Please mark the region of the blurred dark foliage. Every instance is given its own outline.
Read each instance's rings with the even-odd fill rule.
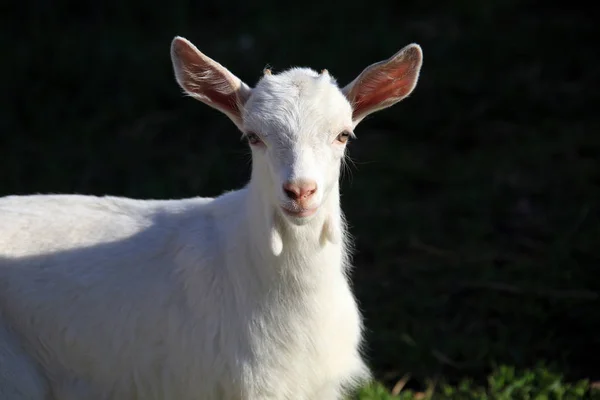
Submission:
[[[417,42],[424,48],[424,65],[417,89],[409,99],[362,122],[349,151],[356,167],[344,177],[342,202],[355,240],[354,283],[368,330],[366,352],[379,378],[389,382],[408,371],[419,380],[438,375],[453,380],[465,376],[482,377],[496,362],[526,367],[544,359],[574,378],[599,378],[600,324],[600,172],[598,33],[595,16],[578,2],[456,0],[452,2],[390,0],[273,4],[243,1],[143,1],[97,2],[28,0],[0,4],[1,83],[0,126],[0,195],[36,193],[83,193],[155,198],[214,195],[241,186],[248,178],[248,153],[233,125],[221,114],[183,95],[173,79],[168,48],[174,35],[185,36],[252,86],[268,64],[275,72],[293,65],[327,68],[344,85],[370,63],[387,58],[407,43]]]

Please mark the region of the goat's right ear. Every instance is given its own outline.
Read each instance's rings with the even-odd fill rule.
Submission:
[[[242,111],[245,103],[250,96],[251,90],[247,85],[220,64],[203,54],[189,41],[181,37],[174,37],[171,46],[171,57],[177,82],[187,94],[224,113],[242,130]]]

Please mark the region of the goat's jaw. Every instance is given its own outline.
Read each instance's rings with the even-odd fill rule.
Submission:
[[[329,215],[324,220],[319,238],[319,244],[323,247],[328,242],[335,245],[340,243],[342,234],[340,224],[335,222],[335,216]],[[280,256],[283,251],[283,240],[281,234],[280,229],[275,222],[275,217],[271,226],[269,242],[272,253],[277,257]]]

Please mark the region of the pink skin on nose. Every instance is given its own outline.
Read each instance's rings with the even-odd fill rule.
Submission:
[[[288,182],[283,185],[283,190],[287,197],[293,201],[297,207],[293,210],[285,208],[283,209],[287,214],[298,217],[306,217],[316,213],[316,208],[308,209],[312,196],[316,193],[317,189],[316,182],[307,180],[299,180],[292,182]]]

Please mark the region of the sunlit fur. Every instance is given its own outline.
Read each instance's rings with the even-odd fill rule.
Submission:
[[[0,198],[0,399],[63,400],[99,399],[256,400],[262,399],[335,400],[370,376],[360,354],[362,322],[347,279],[349,251],[340,204],[338,180],[346,146],[335,140],[342,130],[353,129],[352,107],[329,74],[293,68],[280,74],[266,74],[241,104],[241,115],[213,106],[228,114],[245,133],[255,132],[265,143],[252,147],[252,175],[248,186],[213,199],[149,200],[71,195],[12,196]],[[312,203],[319,209],[312,217],[294,219],[281,211],[289,201],[281,189],[283,181],[312,178],[319,186]],[[202,83],[191,82],[189,88],[203,88]]]

